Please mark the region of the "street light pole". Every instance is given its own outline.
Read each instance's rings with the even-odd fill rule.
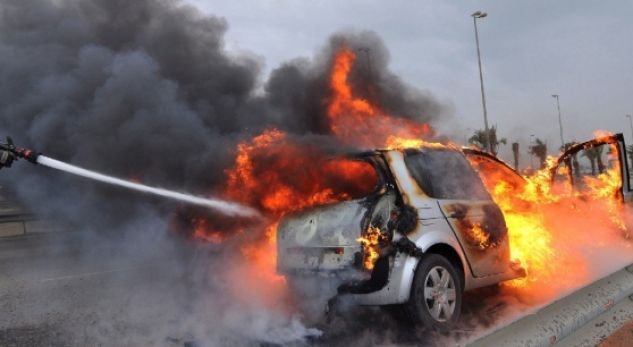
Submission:
[[[631,131],[633,137],[633,120],[631,115],[629,114],[627,114],[626,117],[629,118],[631,130]]]
[[[557,103],[558,117],[560,133],[561,143],[561,147],[564,152],[565,149],[565,144],[563,136],[563,128],[561,114],[559,99],[559,95],[557,94],[551,94],[553,95],[551,96],[555,98]]]
[[[487,140],[487,150],[492,154],[492,147],[491,140],[488,123],[487,114],[487,110],[485,97],[483,77],[480,51],[478,31],[477,24],[477,19],[486,17],[488,13],[477,11],[471,15],[473,18],[475,34],[478,62],[480,82],[483,111],[484,123]]]

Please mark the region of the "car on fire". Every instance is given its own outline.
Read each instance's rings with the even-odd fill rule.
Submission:
[[[354,302],[363,305],[401,305],[412,320],[439,331],[446,331],[456,322],[460,314],[463,292],[525,276],[525,271],[520,264],[511,260],[506,222],[500,208],[493,200],[480,175],[483,171],[501,173],[506,181],[519,186],[526,183],[522,175],[496,157],[478,150],[430,144],[417,148],[378,150],[352,155],[354,159],[370,164],[378,178],[374,190],[365,196],[345,201],[310,208],[285,216],[277,227],[278,271],[290,280],[297,277],[339,274],[344,278],[351,268],[370,272],[362,281],[352,277],[338,287],[338,293],[352,298]],[[629,200],[630,184],[622,134],[617,134],[576,145],[567,149],[552,168],[552,177],[573,180],[585,173],[575,161],[579,152],[606,145],[612,159],[607,164],[620,166],[622,199]]]

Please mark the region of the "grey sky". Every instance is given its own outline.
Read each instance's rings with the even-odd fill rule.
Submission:
[[[225,38],[228,50],[248,50],[263,57],[267,72],[282,62],[299,56],[311,57],[333,32],[341,30],[373,30],[383,38],[391,53],[391,68],[410,84],[433,93],[436,97],[453,105],[454,117],[438,125],[442,132],[457,134],[455,140],[463,142],[466,128],[482,128],[483,124],[472,19],[469,15],[476,10],[488,11],[488,16],[479,22],[482,56],[490,123],[498,125],[500,135],[511,141],[520,140],[525,151],[531,133],[547,140],[551,151],[560,147],[555,105],[552,93],[560,94],[566,141],[589,139],[593,130],[600,129],[625,133],[628,143],[633,143],[626,114],[633,114],[633,20],[633,3],[626,1],[437,1],[320,0],[312,1],[290,0],[246,0],[236,1],[192,0],[203,12],[227,18],[230,27]]]

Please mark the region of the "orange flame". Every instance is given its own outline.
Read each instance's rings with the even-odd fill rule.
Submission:
[[[242,247],[242,254],[251,261],[256,272],[274,285],[282,282],[281,277],[276,275],[274,238],[277,222],[284,214],[316,205],[331,203],[365,195],[373,189],[378,179],[374,170],[367,163],[344,159],[330,160],[316,148],[293,142],[282,130],[270,129],[248,140],[238,144],[234,167],[226,171],[227,180],[224,191],[225,197],[256,207],[270,216],[271,221],[265,228],[265,237],[258,242],[248,244]],[[421,139],[433,136],[433,131],[429,125],[391,116],[369,101],[357,96],[347,81],[356,57],[352,50],[343,48],[336,52],[330,73],[331,96],[327,109],[330,131],[342,143],[359,147],[418,147],[426,143]],[[205,223],[196,222],[194,236],[212,242],[221,242],[223,238]],[[365,264],[372,267],[378,253],[371,253],[368,243],[365,247],[369,253]]]
[[[474,223],[472,228],[468,229],[469,235],[477,245],[481,249],[485,249],[490,246],[490,235],[484,231],[479,223]]]
[[[389,143],[403,142],[398,139],[415,140],[419,141],[434,136],[434,132],[428,123],[419,123],[406,119],[391,116],[369,101],[355,95],[348,82],[348,78],[356,58],[355,52],[348,48],[342,48],[335,55],[330,78],[330,85],[332,92],[332,96],[328,106],[327,113],[332,133],[342,142],[362,147],[376,148],[381,147],[391,147]]]
[[[527,290],[532,294],[543,294],[562,289],[555,286],[571,287],[585,280],[587,276],[588,260],[580,253],[575,245],[586,243],[593,245],[600,243],[609,238],[609,228],[604,227],[605,222],[611,221],[616,226],[624,230],[623,214],[618,193],[621,187],[619,162],[614,159],[612,167],[595,177],[586,176],[582,178],[587,189],[581,193],[573,189],[569,180],[552,180],[551,170],[556,164],[556,159],[549,157],[546,168],[536,172],[524,182],[517,181],[516,176],[499,171],[475,161],[470,161],[478,170],[493,199],[500,207],[504,215],[508,229],[511,258],[519,262],[527,271],[527,277],[507,282],[510,287]],[[562,177],[568,177],[569,172],[567,167],[562,166],[556,174]],[[607,206],[606,210],[600,206]]]
[[[200,239],[213,244],[218,244],[222,243],[225,239],[224,235],[220,232],[216,230],[212,230],[207,220],[202,218],[194,218],[192,222],[193,230],[193,237]]]
[[[373,269],[376,261],[380,255],[379,251],[380,243],[384,241],[385,237],[379,228],[370,225],[363,236],[360,237],[356,240],[362,245],[364,257],[363,261],[363,265],[365,269],[369,270]]]
[[[354,196],[370,192],[377,182],[378,178],[372,167],[368,163],[347,159],[331,159],[316,149],[299,143],[294,143],[281,131],[273,129],[254,137],[252,141],[239,144],[235,166],[226,172],[228,177],[225,194],[228,198],[239,201],[258,208],[277,218],[289,212],[312,206],[350,199]]]
[[[225,189],[225,196],[257,208],[263,211],[269,216],[271,221],[265,228],[264,238],[258,242],[246,244],[241,249],[243,255],[251,261],[258,275],[268,283],[279,284],[283,283],[283,277],[276,274],[276,250],[274,241],[278,220],[287,213],[317,205],[346,200],[370,193],[377,183],[378,176],[370,164],[348,159],[331,159],[310,146],[295,143],[281,131],[272,129],[238,145],[235,166],[226,172],[228,178]]]
[[[617,158],[612,157],[607,160],[612,161],[613,167],[599,174],[595,177],[587,176],[582,177],[584,182],[592,193],[591,198],[595,201],[601,201],[606,205],[610,220],[621,230],[626,232],[626,226],[623,217],[624,213],[622,204],[619,198],[622,185],[620,164]],[[614,156],[617,151],[617,145],[611,143],[609,156]]]

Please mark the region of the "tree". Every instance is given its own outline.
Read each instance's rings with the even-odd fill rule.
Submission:
[[[497,156],[499,144],[506,144],[507,140],[504,138],[498,139],[495,125],[488,129],[489,137],[484,129],[476,130],[473,135],[468,140],[469,143],[478,147],[485,150],[488,149],[488,138],[490,138],[491,145],[490,148],[493,155]]]
[[[583,150],[582,156],[586,157],[590,162],[591,167],[592,175],[596,175],[596,163],[598,168],[598,172],[601,173],[604,171],[604,165],[602,160],[601,155],[603,151],[603,146],[595,146]]]
[[[578,153],[578,151],[571,156],[571,164],[573,168],[574,175],[577,177],[580,177],[580,165],[577,157]],[[569,142],[564,144],[564,146],[560,148],[563,153],[565,151],[578,143],[575,142]],[[570,163],[566,162],[567,166],[568,165]]]
[[[529,149],[530,153],[538,158],[540,162],[540,167],[541,169],[545,168],[546,164],[547,150],[547,144],[543,141],[538,138],[535,139],[535,144],[531,146],[530,147]]]
[[[514,142],[513,144],[512,142],[512,148],[514,160],[514,167],[518,172],[519,160],[519,144],[518,142]]]

